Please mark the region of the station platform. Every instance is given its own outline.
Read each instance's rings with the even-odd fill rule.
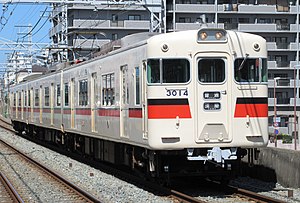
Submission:
[[[270,142],[266,148],[260,148],[259,150],[260,152],[256,161],[254,161],[254,166],[246,166],[246,173],[251,176],[255,178],[261,179],[267,181],[274,181],[280,184],[285,187],[300,188],[300,146],[297,142],[296,151],[294,143],[288,144],[282,142],[282,140],[277,140],[277,147],[275,147],[275,143]]]

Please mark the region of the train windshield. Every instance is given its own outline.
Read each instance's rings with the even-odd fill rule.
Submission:
[[[220,83],[224,81],[225,79],[225,63],[224,59],[219,59],[211,58],[209,59],[203,59],[199,60],[198,65],[198,77],[200,82],[205,83]]]
[[[148,64],[147,71],[147,78],[149,83],[187,83],[190,79],[190,64],[188,60],[186,59],[149,59],[147,63]]]
[[[249,58],[240,58],[235,60],[234,65],[234,76],[236,81],[239,82],[267,82],[267,61],[266,59],[262,59],[256,58],[257,59]]]

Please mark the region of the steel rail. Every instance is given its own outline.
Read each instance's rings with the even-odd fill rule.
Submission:
[[[32,163],[45,172],[50,175],[57,180],[63,183],[67,186],[73,189],[79,195],[86,199],[86,201],[95,202],[101,202],[101,201],[89,193],[85,191],[76,185],[72,183],[66,179],[62,176],[35,160],[18,150],[4,141],[2,140],[0,140],[1,143],[15,151],[17,153],[25,159]]]
[[[0,171],[0,180],[3,184],[4,186],[7,190],[10,195],[11,199],[12,197],[13,202],[24,203],[23,199],[20,196],[17,191],[10,182],[4,174]]]

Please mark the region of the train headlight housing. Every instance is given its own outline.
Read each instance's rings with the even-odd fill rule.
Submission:
[[[216,32],[215,34],[215,38],[218,40],[220,40],[223,36],[224,35],[220,32]]]
[[[220,110],[221,108],[221,104],[219,102],[215,102],[211,103],[206,102],[203,106],[204,110],[208,111],[211,110]]]
[[[197,36],[198,34],[197,39],[198,43],[205,42],[227,42],[227,32],[223,29],[209,28],[205,28],[200,30],[199,29]]]
[[[200,39],[202,40],[206,40],[207,38],[207,33],[205,32],[201,32],[200,35]]]

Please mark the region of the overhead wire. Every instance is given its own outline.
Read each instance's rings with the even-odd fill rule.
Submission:
[[[33,27],[26,35],[22,36],[23,39],[27,36],[32,33],[32,32],[37,26],[41,20],[45,13],[48,8],[49,7],[46,7],[39,19]]]
[[[4,7],[2,15],[0,18],[0,23],[2,27],[1,26],[0,32],[2,31],[7,24],[10,18],[17,7],[19,3],[20,2],[17,2],[11,12],[10,12],[8,17],[6,18],[4,15],[7,10],[8,12],[8,6],[3,5],[3,9]]]

